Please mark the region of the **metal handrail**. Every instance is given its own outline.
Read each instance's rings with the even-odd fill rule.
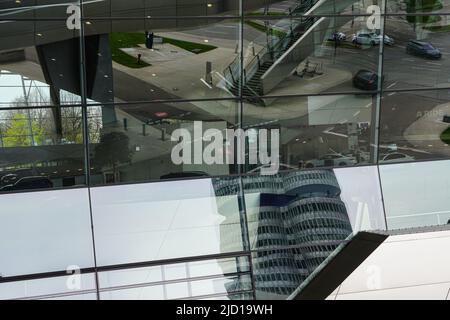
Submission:
[[[288,48],[289,50],[291,40],[295,38],[299,28],[304,27],[306,30],[312,26],[314,22],[314,17],[303,17],[299,19],[300,21],[296,23],[292,23],[291,16],[298,12],[305,12],[314,6],[317,0],[308,0],[298,4],[294,9],[289,12],[290,17],[279,21],[278,24],[283,24],[288,18],[290,21],[289,32],[285,33],[283,37],[279,38],[277,37],[275,43],[265,46],[248,62],[243,70],[244,82],[242,87],[243,87],[259,96],[250,86],[246,85],[248,80],[252,79],[261,66],[266,62],[277,60]],[[240,55],[237,55],[233,61],[228,66],[223,73],[226,79],[231,83],[236,83],[240,77]],[[272,31],[278,25],[276,24],[268,30]],[[229,74],[231,78],[227,78],[227,74]]]

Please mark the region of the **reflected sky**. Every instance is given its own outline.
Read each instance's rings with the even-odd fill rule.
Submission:
[[[450,165],[450,161],[428,161],[425,162],[385,165],[380,166],[380,174],[382,186],[387,219],[389,229],[393,229],[439,225],[446,224],[450,218],[450,175],[449,171]]]

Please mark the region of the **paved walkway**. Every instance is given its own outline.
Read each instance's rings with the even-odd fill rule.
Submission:
[[[162,44],[155,44],[153,49],[148,49],[143,45],[139,45],[139,47],[129,48],[121,48],[121,50],[130,55],[136,58],[140,54],[142,55],[141,58],[145,63],[151,64],[172,61],[184,58],[195,55],[195,54],[183,49],[168,43]]]
[[[442,122],[444,115],[450,115],[450,103],[446,103],[437,106],[423,115],[416,121],[411,124],[404,132],[404,138],[417,149],[424,150],[433,153],[437,153],[446,157],[450,156],[450,146],[441,141],[440,136],[450,125],[450,124]]]

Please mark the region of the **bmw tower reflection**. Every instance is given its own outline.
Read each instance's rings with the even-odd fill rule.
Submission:
[[[269,299],[284,298],[290,293],[316,269],[342,241],[352,233],[352,229],[345,205],[340,198],[341,191],[333,170],[314,170],[306,172],[290,172],[282,173],[272,176],[247,176],[243,178],[244,197],[248,220],[249,245],[253,252],[253,269],[255,280],[255,289],[258,299]],[[224,214],[229,211],[230,200],[239,192],[239,180],[235,178],[216,180],[214,185],[219,211]],[[226,217],[221,229],[221,238],[226,240],[222,243],[234,243],[230,237],[238,237],[242,235],[231,232],[227,225],[235,223],[234,218]],[[234,282],[228,285],[235,291]]]

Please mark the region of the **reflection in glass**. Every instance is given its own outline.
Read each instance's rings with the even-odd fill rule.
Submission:
[[[416,12],[422,14],[417,16],[390,16],[386,17],[386,33],[395,39],[395,45],[384,47],[384,78],[385,76],[384,88],[388,90],[434,88],[446,88],[450,87],[450,79],[448,75],[450,71],[450,64],[447,58],[450,47],[448,42],[449,32],[448,26],[450,22],[450,15],[433,15],[427,16],[419,8]],[[440,1],[430,1],[429,4],[436,3],[440,3]],[[407,3],[413,4],[414,0]],[[416,4],[420,5],[421,1]]]
[[[121,20],[113,21],[90,21],[86,28],[86,58],[92,62],[86,72],[93,74],[87,79],[93,92],[110,93],[107,97],[100,94],[89,96],[89,103],[120,102],[133,102],[188,99],[230,98],[234,95],[226,89],[223,72],[232,60],[239,57],[239,34],[240,24],[234,19],[192,19],[176,20],[166,19]],[[101,39],[93,44],[92,38]]]
[[[72,279],[68,276],[63,276],[40,279],[0,283],[0,299],[3,300],[21,299],[40,300],[49,300],[54,299],[58,300],[63,299],[77,299],[77,297],[84,300],[87,299],[95,299],[96,293],[95,275],[92,272],[87,274],[80,274],[75,285],[70,287],[67,285]]]
[[[53,108],[15,109],[0,111],[0,191],[5,192],[34,189],[67,187],[85,184],[85,178],[82,107],[55,107]],[[94,141],[98,140],[101,124],[101,113],[98,107],[90,110],[88,122],[90,129],[91,139]]]
[[[333,171],[329,170],[299,171],[280,173],[274,176],[249,176],[243,177],[243,184],[245,195],[246,209],[249,222],[249,233],[251,249],[255,251],[253,259],[253,270],[256,281],[256,290],[258,298],[269,299],[284,298],[296,289],[301,283],[346,237],[352,233],[352,228],[345,205],[340,198],[340,188]],[[228,205],[227,198],[222,196],[229,194],[238,188],[239,180],[230,178],[216,182],[215,188],[219,205],[224,206]],[[222,228],[221,234],[228,239],[235,239],[238,235]]]
[[[255,130],[262,129],[278,129],[280,133],[280,170],[303,168],[354,166],[358,164],[368,164],[372,162],[374,153],[370,143],[374,136],[372,121],[376,103],[375,97],[368,95],[331,95],[327,96],[284,97],[276,98],[265,98],[266,108],[260,108],[245,102],[244,119],[245,127]],[[259,166],[247,166],[247,172],[259,171]]]
[[[211,179],[197,179],[195,180],[171,181],[160,183],[137,184],[91,188],[92,213],[94,218],[97,260],[99,266],[139,262],[146,262],[156,260],[231,252],[243,251],[242,236],[230,239],[221,235],[220,230],[225,229],[231,234],[242,234],[239,214],[238,191],[222,196],[214,194],[214,186]],[[217,203],[217,197],[228,198],[227,207],[220,207]]]
[[[209,129],[217,129],[225,135],[225,130],[234,126],[237,105],[235,101],[222,100],[211,102],[158,103],[119,105],[106,105],[101,107],[102,113],[108,117],[103,116],[103,123],[97,140],[91,140],[91,181],[94,185],[155,180],[161,180],[220,175],[225,175],[235,173],[235,165],[225,161],[212,164],[207,164],[202,161],[197,161],[193,158],[196,152],[202,156],[206,146],[211,143],[204,139],[199,149],[197,141],[201,140]],[[184,135],[181,141],[186,147],[180,152],[190,152],[190,160],[179,164],[174,161],[173,156],[174,149],[180,142],[174,135],[181,130],[189,133],[190,138],[185,140]]]
[[[333,171],[338,181],[341,191],[340,198],[345,203],[351,224],[354,232],[365,230],[386,230],[385,218],[378,170],[377,166],[363,166],[355,168],[335,168]]]
[[[366,32],[368,38],[363,41],[363,33],[367,21],[358,19],[356,22],[349,17],[315,17],[307,16],[302,18],[282,17],[278,20],[246,19],[244,27],[244,73],[242,78],[239,77],[237,65],[239,61],[232,63],[225,74],[230,83],[235,83],[231,89],[239,82],[243,83],[243,95],[249,103],[262,107],[267,106],[265,101],[254,96],[261,95],[275,95],[316,94],[324,92],[375,91],[378,87],[378,68],[380,52],[380,44],[382,36],[375,32]],[[371,77],[360,77],[362,71],[370,73]]]
[[[383,192],[388,228],[392,230],[397,229],[443,225],[450,223],[449,199],[450,187],[450,177],[448,170],[450,163],[447,161],[428,161],[424,162],[384,165],[380,166],[380,175]]]
[[[113,290],[101,290],[100,295],[100,300],[156,300],[179,299],[206,299],[224,296],[230,299],[242,299],[241,294],[235,294],[244,291],[251,291],[250,278],[248,275],[234,277],[219,277],[214,279],[198,280],[189,281],[189,279],[184,280],[179,282],[162,284],[148,284],[145,286],[140,286],[121,289],[117,288]],[[247,299],[251,298],[252,295],[243,297]],[[229,296],[226,296],[227,292],[231,292]]]
[[[419,160],[447,158],[450,154],[449,140],[448,135],[449,135],[450,95],[448,90],[433,90],[421,91],[418,90],[414,91],[385,93],[381,102],[380,138],[379,151],[379,163],[384,164],[404,162],[411,162]]]
[[[81,103],[80,79],[81,75],[79,36],[79,30],[68,30],[65,20],[43,21],[2,21],[0,32],[0,107],[18,107],[64,105],[71,105]],[[67,5],[57,6],[59,8],[64,8],[64,17]]]
[[[182,263],[140,268],[118,270],[99,273],[100,289],[102,299],[174,299],[212,297],[228,293],[232,294],[252,289],[249,276],[248,257],[244,256],[237,256],[232,258],[212,260],[193,261]],[[247,268],[242,268],[242,263],[246,264]]]

